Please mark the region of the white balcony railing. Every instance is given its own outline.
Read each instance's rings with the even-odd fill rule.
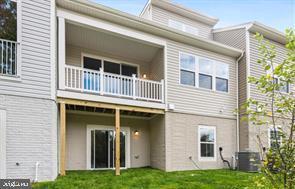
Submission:
[[[15,76],[17,75],[17,42],[3,39],[0,39],[0,75],[4,75]]]
[[[114,74],[103,72],[103,70],[97,71],[88,69],[84,69],[80,67],[65,65],[65,89],[76,90],[83,92],[98,93],[96,94],[129,98],[141,100],[151,101],[158,102],[163,102],[164,98],[164,83],[162,79],[161,82],[142,79],[136,78],[136,76],[131,77]]]

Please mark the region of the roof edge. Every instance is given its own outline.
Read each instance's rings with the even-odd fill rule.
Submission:
[[[240,56],[243,51],[239,49],[225,45],[221,43],[211,40],[180,31],[174,29],[167,26],[161,25],[155,22],[136,16],[111,8],[93,2],[82,0],[70,0],[66,4],[72,3],[80,8],[84,6],[85,7],[94,9],[99,12],[108,17],[111,22],[122,25],[126,27],[134,28],[141,31],[157,36],[180,42],[208,50],[217,53],[236,58]],[[89,14],[86,10],[81,14]],[[58,0],[57,0],[56,3],[62,7]],[[93,18],[99,18],[98,16]],[[63,2],[63,0],[60,1]]]
[[[153,5],[155,5],[161,8],[168,10],[185,17],[205,23],[211,26],[212,26],[216,25],[219,20],[220,19],[210,16],[209,16],[196,10],[190,9],[181,5],[177,4],[174,3],[169,0],[149,0],[148,4],[149,3]]]
[[[257,32],[263,35],[264,37],[272,40],[285,45],[286,43],[286,37],[284,33],[274,28],[268,26],[256,21],[251,21],[253,22],[249,22],[237,25],[221,28],[215,29],[211,32],[216,33],[228,31],[245,28],[245,30],[252,32]]]

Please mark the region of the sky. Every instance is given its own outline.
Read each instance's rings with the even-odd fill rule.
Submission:
[[[215,28],[219,28],[243,23],[253,21],[257,21],[277,29],[283,32],[288,27],[295,27],[295,0],[172,0],[172,2],[176,3],[205,14],[214,17],[219,18],[219,21]],[[146,4],[147,0],[91,0],[98,3],[104,5],[135,15],[139,15],[145,4]]]

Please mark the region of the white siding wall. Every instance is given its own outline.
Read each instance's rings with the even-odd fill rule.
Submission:
[[[203,115],[218,116],[235,117],[233,113],[236,107],[236,64],[234,58],[227,57],[214,53],[182,44],[170,41],[169,41],[167,45],[167,87],[168,103],[175,104],[175,111],[185,113],[201,114]],[[180,76],[179,61],[179,52],[184,52],[211,59],[226,63],[229,65],[229,93],[226,93],[210,91],[191,86],[181,85],[179,81]],[[224,109],[223,113],[219,113],[221,108]]]
[[[204,23],[193,20],[190,19],[174,13],[168,11],[158,7],[154,6],[152,8],[152,20],[161,24],[168,26],[169,19],[172,19],[197,28],[199,31],[199,36],[210,39],[212,39],[212,35],[211,30],[212,32],[212,27]]]
[[[21,14],[16,16],[21,17],[21,22],[18,23],[21,29],[19,32],[21,36],[20,43],[21,47],[21,62],[17,62],[21,65],[21,75],[20,80],[15,81],[0,79],[0,108],[6,110],[7,114],[6,142],[7,174],[7,178],[29,178],[33,180],[35,177],[35,166],[36,162],[40,162],[39,172],[38,176],[40,181],[55,179],[58,171],[57,166],[57,111],[56,104],[51,98],[54,96],[50,93],[54,90],[50,87],[55,85],[55,76],[51,77],[51,71],[52,67],[51,62],[51,7],[52,2],[49,0],[21,0]]]
[[[50,98],[51,90],[51,82],[55,82],[54,79],[51,79],[50,50],[50,4],[51,4],[50,0],[25,0],[21,2],[21,23],[17,23],[21,25],[21,40],[20,42],[22,47],[21,52],[21,81],[12,82],[7,80],[0,80],[0,88],[1,94],[18,95],[42,98]]]
[[[36,162],[40,163],[38,176],[40,181],[56,179],[57,173],[57,113],[56,115],[57,108],[55,102],[47,100],[34,98],[3,95],[0,95],[0,108],[4,108],[7,114],[6,143],[6,156],[7,178],[28,178],[32,180],[35,178],[35,166]],[[19,163],[19,165],[15,164]]]

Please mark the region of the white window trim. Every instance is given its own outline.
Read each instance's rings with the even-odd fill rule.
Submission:
[[[137,67],[137,74],[139,78],[141,77],[140,72],[140,65],[138,64],[128,62],[106,57],[92,54],[83,52],[81,52],[81,67],[84,68],[84,57],[90,57],[88,58],[98,59],[102,61],[101,64],[103,71],[104,69],[104,61],[108,61],[118,64],[120,64],[120,74],[122,73],[121,66],[122,65],[129,65],[135,67]]]
[[[216,151],[217,147],[216,148],[217,143],[216,140],[217,142],[216,128],[215,126],[211,126],[199,125],[198,128],[198,160],[201,161],[215,161],[217,160],[216,156],[217,157]],[[202,143],[200,139],[201,139],[201,135],[200,137],[201,132],[199,131],[202,129],[213,129],[214,131],[214,157],[201,157],[201,143]]]
[[[115,132],[115,126],[96,125],[87,125],[86,142],[86,156],[87,170],[103,170],[116,169],[114,168],[91,168],[91,130],[111,130]],[[126,132],[126,136],[125,153],[125,165],[127,166],[120,168],[123,169],[129,168],[131,167],[130,158],[130,141],[131,143],[130,136],[130,128],[128,127],[121,127],[121,131],[122,131]]]
[[[275,131],[274,130],[273,126],[269,126],[268,131],[268,146],[270,150],[271,146],[271,133],[270,135],[271,131]],[[275,127],[276,131],[279,131],[277,130],[282,128],[280,127],[282,126],[278,125]],[[279,140],[279,143],[282,144],[282,140],[283,139]]]
[[[2,80],[13,81],[21,81],[21,59],[22,39],[22,34],[21,36],[22,30],[22,9],[22,4],[21,6],[22,1],[20,0],[13,0],[11,1],[16,2],[17,10],[17,29],[16,33],[17,39],[16,43],[17,45],[17,60],[16,75],[0,75],[0,79]]]
[[[168,26],[174,29],[175,29],[188,33],[192,35],[199,35],[199,30],[198,28],[188,24],[183,23],[183,22],[172,19],[169,19],[168,22]],[[196,30],[196,33],[187,32],[186,27],[190,27]],[[176,28],[171,26],[172,24],[172,22],[177,23],[182,26],[180,27],[182,28]]]
[[[216,75],[216,64],[220,63],[223,64],[227,64],[229,69],[228,72],[230,72],[230,65],[227,63],[204,57],[203,57],[180,51],[179,50],[178,56],[179,72],[179,76],[178,81],[181,86],[188,87],[196,88],[202,90],[206,91],[210,91],[223,94],[230,94],[230,73],[228,73],[228,78],[220,77]],[[186,70],[181,68],[181,57],[182,53],[183,55],[194,56],[195,58],[195,72],[194,70],[195,76],[195,86],[183,84],[181,82],[181,70]],[[199,70],[199,59],[201,58],[207,60],[209,60],[213,62],[213,74],[211,75],[212,74],[201,73]],[[201,74],[210,75],[212,78],[212,89],[208,89],[199,87],[199,76],[200,72]],[[225,91],[220,91],[216,90],[216,77],[224,79],[227,79],[228,85],[228,91],[224,92]],[[188,70],[187,71],[193,72],[194,71]]]
[[[287,82],[288,92],[282,91],[280,90],[282,89],[277,90],[277,91],[282,93],[285,94],[289,94],[290,92],[291,87],[290,89],[291,86],[289,82]],[[278,80],[278,83],[279,85],[281,81],[280,78],[276,77],[278,76],[273,76],[275,77],[273,78]],[[271,74],[272,76],[272,70],[266,70],[266,74]],[[275,64],[274,67],[278,66],[279,65]]]
[[[6,177],[6,110],[0,110],[0,179],[5,179]]]

